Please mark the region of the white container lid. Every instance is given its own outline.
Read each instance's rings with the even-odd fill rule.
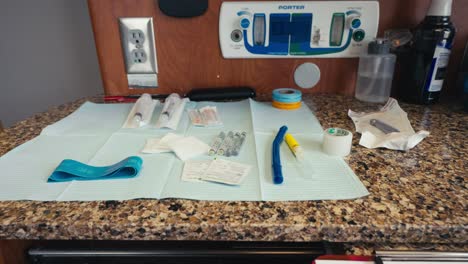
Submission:
[[[451,16],[452,4],[452,0],[432,0],[432,2],[427,14],[427,16]]]

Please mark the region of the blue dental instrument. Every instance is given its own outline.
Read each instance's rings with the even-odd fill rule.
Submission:
[[[282,172],[280,154],[280,146],[284,139],[284,137],[288,129],[288,127],[286,126],[282,126],[279,130],[273,142],[272,149],[272,158],[273,176],[273,180],[274,184],[281,184],[284,180]]]

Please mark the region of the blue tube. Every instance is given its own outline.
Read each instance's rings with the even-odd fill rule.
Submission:
[[[280,184],[284,181],[283,177],[281,165],[280,152],[280,146],[284,139],[284,137],[288,129],[288,127],[286,126],[282,126],[279,130],[273,142],[272,149],[272,158],[273,176],[273,180],[274,184]]]

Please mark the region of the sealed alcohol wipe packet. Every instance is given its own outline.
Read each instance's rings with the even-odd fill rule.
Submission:
[[[358,113],[351,110],[348,111],[348,115],[353,121],[356,128],[356,132],[361,133],[361,138],[359,144],[367,148],[385,148],[395,150],[399,150],[408,151],[414,147],[430,134],[428,131],[422,130],[416,133],[409,122],[407,115],[400,107],[396,99],[390,98],[386,104],[386,105],[381,108],[380,111],[367,113]]]
[[[197,126],[218,126],[222,125],[222,122],[218,113],[217,108],[216,106],[206,106],[199,109],[189,109],[188,112],[192,125]]]

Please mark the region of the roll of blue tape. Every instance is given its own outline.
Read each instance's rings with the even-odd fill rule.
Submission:
[[[90,180],[119,179],[128,178],[132,178],[138,175],[142,165],[142,158],[135,156],[131,156],[113,165],[105,167],[98,167],[90,166],[74,160],[67,159],[62,161],[48,179],[48,182],[63,182],[75,180],[83,181]]]
[[[293,103],[298,102],[302,100],[302,92],[298,90],[289,88],[279,88],[281,89],[277,89],[273,90],[273,95],[272,93],[273,100],[278,102],[285,103]]]

